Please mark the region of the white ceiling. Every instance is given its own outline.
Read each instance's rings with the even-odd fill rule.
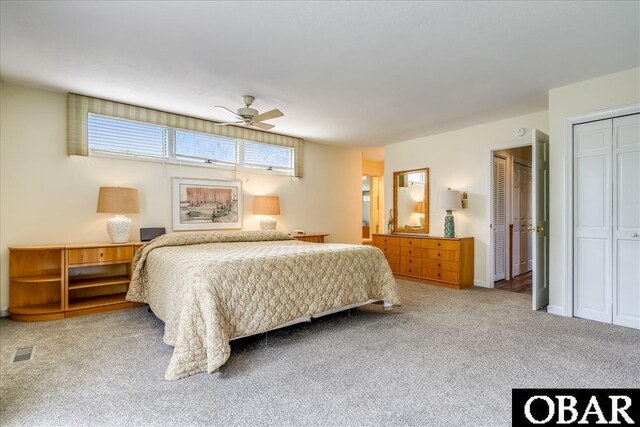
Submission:
[[[272,121],[275,131],[312,140],[363,146],[377,146],[497,119],[546,109],[548,89],[640,65],[640,2],[561,2],[104,2],[6,2],[0,2],[0,76],[3,81],[54,90],[69,91],[215,120],[230,119],[212,106],[221,104],[235,109],[241,106],[241,94],[256,95],[254,106],[261,111],[279,107],[286,116]]]

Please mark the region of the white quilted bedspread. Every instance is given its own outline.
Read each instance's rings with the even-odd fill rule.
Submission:
[[[229,340],[235,337],[261,333],[298,318],[373,299],[399,305],[400,301],[393,276],[382,252],[375,247],[343,244],[317,244],[297,241],[280,232],[196,232],[168,234],[152,241],[136,253],[134,270],[127,300],[148,303],[155,314],[165,322],[164,342],[175,347],[165,378],[171,381],[202,372],[213,372],[225,363],[230,353]]]

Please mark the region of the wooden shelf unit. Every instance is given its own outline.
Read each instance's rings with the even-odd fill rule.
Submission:
[[[131,276],[134,253],[142,244],[137,241],[121,244],[102,243],[79,245],[20,246],[10,247],[10,301],[9,312],[13,320],[26,321],[52,320],[132,307],[137,304],[125,300]]]

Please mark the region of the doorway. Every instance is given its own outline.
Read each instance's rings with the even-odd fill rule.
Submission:
[[[380,207],[381,177],[369,175],[362,175],[362,239],[364,244],[372,242],[372,235],[381,232],[381,227],[380,225],[382,212]]]
[[[488,150],[488,186],[489,198],[488,209],[489,251],[487,259],[487,286],[531,295],[533,309],[538,310],[547,306],[549,301],[549,269],[549,151],[548,136],[533,128],[529,139],[522,138],[506,146],[492,147]]]
[[[530,145],[516,148],[497,150],[493,151],[493,184],[492,214],[494,242],[493,250],[494,254],[494,288],[532,295],[532,276],[533,264],[532,243],[528,229],[532,226],[532,172],[531,168],[532,152],[532,147]]]

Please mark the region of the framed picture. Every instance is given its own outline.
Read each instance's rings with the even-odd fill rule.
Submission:
[[[241,181],[221,181],[177,178],[173,177],[172,187],[173,230],[242,229],[242,194]]]

